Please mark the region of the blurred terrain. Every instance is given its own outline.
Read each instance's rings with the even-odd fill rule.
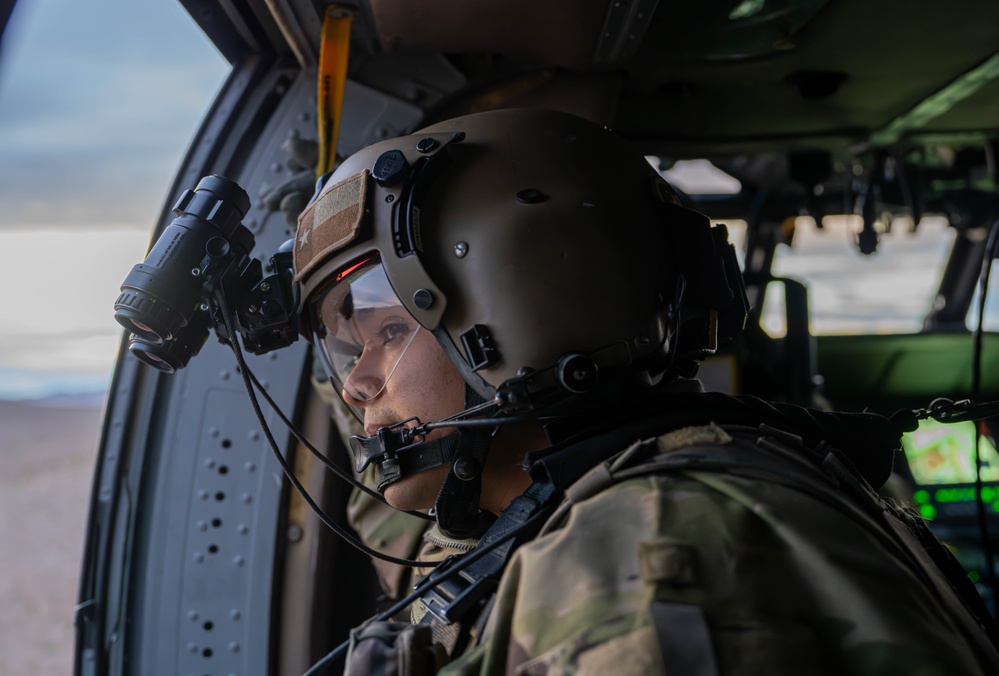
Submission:
[[[3,611],[0,615],[0,674],[20,675],[61,676],[71,673],[74,636],[72,620],[77,598],[79,573],[94,462],[99,438],[104,395],[60,397],[24,402],[0,400],[0,582]]]

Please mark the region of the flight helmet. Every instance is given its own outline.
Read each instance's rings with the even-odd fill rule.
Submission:
[[[727,235],[698,213],[682,207],[674,191],[638,151],[605,127],[566,113],[536,109],[509,109],[475,114],[444,121],[407,136],[376,143],[344,160],[300,218],[294,250],[294,271],[301,286],[300,329],[317,347],[335,386],[360,399],[375,396],[385,386],[417,330],[432,332],[473,393],[468,403],[493,402],[498,415],[521,414],[596,391],[619,376],[639,371],[661,375],[711,351],[717,342],[717,313],[732,300],[738,270],[726,269]],[[379,377],[353,384],[350,376],[366,345],[378,364]],[[379,333],[387,315],[400,319],[390,332],[405,331],[406,341]],[[686,344],[670,339],[683,323]]]

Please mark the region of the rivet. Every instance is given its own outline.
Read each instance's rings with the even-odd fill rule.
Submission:
[[[214,468],[216,464],[214,460],[210,458],[209,458],[205,460],[205,465],[208,469],[212,469]]]
[[[255,463],[251,462],[246,462],[244,466],[247,472],[251,473],[255,472],[256,468],[256,467]]]
[[[240,648],[239,644],[237,642],[233,641],[228,644],[228,645],[229,650],[234,653],[239,652]]]
[[[203,520],[199,520],[196,524],[197,529],[201,531],[207,531],[208,527],[208,523]]]
[[[243,493],[241,497],[242,501],[246,504],[250,504],[252,501],[252,497],[251,495],[247,493]]]
[[[243,567],[245,564],[245,559],[241,556],[236,555],[233,559],[233,563],[238,567]]]
[[[199,499],[203,500],[207,500],[209,497],[209,493],[206,489],[202,489],[198,491],[197,495]]]
[[[208,432],[210,436],[215,437],[219,436],[220,432],[218,428],[216,427],[212,427],[210,428],[209,428]]]
[[[453,249],[455,257],[462,258],[468,253],[469,248],[467,242],[462,241],[455,244]]]
[[[288,528],[287,533],[287,537],[289,541],[293,542],[297,542],[301,540],[303,533],[302,529],[299,525],[295,524],[291,524]]]
[[[190,621],[194,622],[198,621],[199,617],[199,613],[193,610],[188,612],[187,616]]]
[[[195,643],[191,642],[190,642],[185,645],[187,649],[190,653],[195,654],[198,652],[198,647]]]
[[[237,526],[237,530],[240,534],[245,535],[249,533],[249,527],[244,524],[240,524]]]
[[[259,431],[255,430],[251,430],[248,434],[248,438],[253,441],[259,440],[260,436],[260,435]]]
[[[418,289],[414,294],[413,301],[417,308],[424,310],[428,309],[433,305],[434,299],[433,295],[428,289]]]
[[[240,611],[236,609],[232,609],[229,614],[230,619],[237,621],[241,619],[241,613]]]
[[[461,457],[455,461],[453,469],[455,474],[460,480],[467,481],[474,479],[479,473],[479,464],[471,458],[465,457]]]
[[[432,151],[438,144],[437,140],[431,137],[422,139],[417,143],[417,150],[422,153],[427,153]]]
[[[197,563],[202,563],[204,560],[204,555],[200,552],[195,552],[192,558]]]

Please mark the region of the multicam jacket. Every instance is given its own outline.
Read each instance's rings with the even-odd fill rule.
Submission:
[[[977,602],[956,588],[941,569],[956,565],[916,516],[882,499],[835,452],[803,450],[798,440],[781,432],[711,424],[678,430],[634,444],[625,452],[600,463],[565,490],[565,500],[538,536],[516,550],[485,613],[468,647],[439,670],[439,674],[719,674],[942,675],[999,673],[999,660],[985,620],[969,609]],[[409,673],[434,671],[424,663]],[[397,664],[384,673],[404,673]]]

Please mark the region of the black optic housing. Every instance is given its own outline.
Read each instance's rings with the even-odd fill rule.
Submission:
[[[235,183],[216,174],[202,179],[194,191],[186,190],[172,211],[178,215],[164,231],[143,262],[134,266],[121,287],[121,293],[115,304],[115,319],[127,330],[150,343],[157,344],[175,338],[197,310],[203,284],[201,264],[210,249],[217,254],[229,249],[220,242],[211,242],[216,237],[227,243],[231,241],[250,206],[248,195]]]
[[[125,279],[115,306],[115,319],[132,334],[128,349],[144,363],[170,374],[182,368],[199,352],[213,327],[221,342],[232,342],[220,303],[226,304],[246,350],[257,355],[289,345],[297,339],[297,290],[292,277],[292,240],[284,244],[270,259],[266,278],[260,261],[249,255],[255,244],[254,236],[240,222],[251,206],[247,195],[239,185],[222,176],[214,175],[203,178],[194,190],[185,191],[173,211],[178,215],[160,236],[143,263],[137,264]]]

